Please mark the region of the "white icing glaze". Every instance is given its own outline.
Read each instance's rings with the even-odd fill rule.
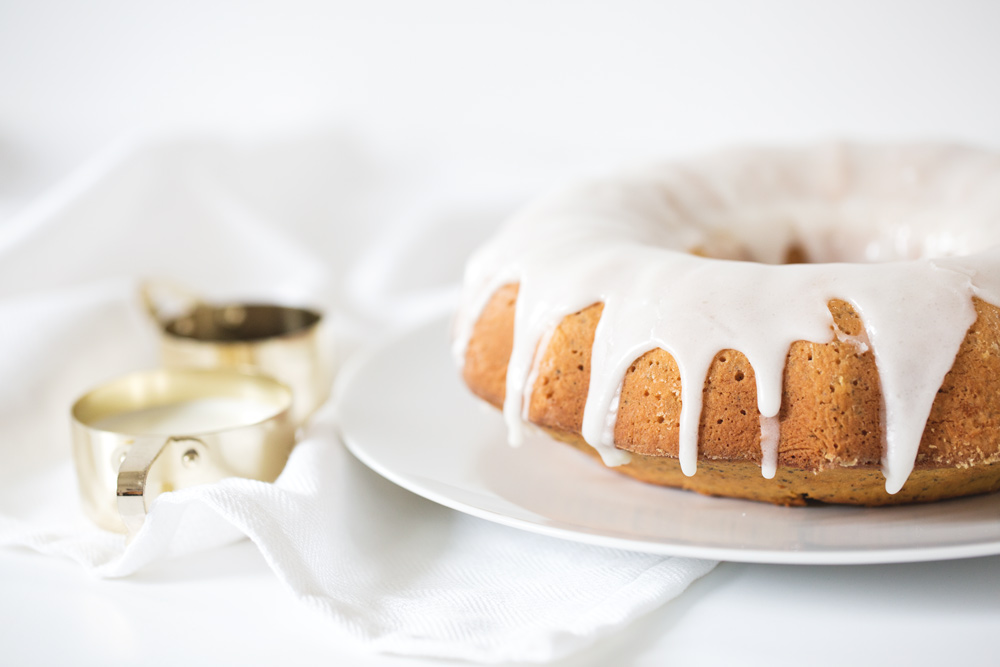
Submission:
[[[777,471],[778,457],[778,448],[780,437],[780,421],[776,416],[768,417],[760,415],[761,444],[761,468],[763,478],[773,479]]]
[[[720,349],[739,349],[754,367],[762,431],[763,475],[775,475],[783,370],[789,346],[798,340],[826,343],[837,337],[873,352],[880,377],[885,442],[882,463],[888,493],[897,493],[910,474],[931,405],[975,316],[973,295],[1000,306],[1000,156],[972,149],[934,145],[880,147],[839,144],[804,150],[736,150],[693,162],[655,166],[564,191],[542,200],[515,217],[468,262],[462,309],[456,317],[454,354],[460,365],[477,316],[495,291],[504,284],[519,283],[513,346],[507,374],[504,414],[513,442],[520,441],[527,394],[533,386],[540,345],[565,316],[602,301],[605,307],[595,333],[582,434],[610,466],[627,462],[628,455],[613,446],[614,425],[624,373],[639,356],[659,346],[675,357],[681,378],[679,465],[687,476],[696,472],[703,386],[710,363]],[[864,336],[848,337],[834,329],[827,303],[833,298],[851,302],[865,325]],[[786,252],[793,244],[803,248],[812,264],[781,264]]]

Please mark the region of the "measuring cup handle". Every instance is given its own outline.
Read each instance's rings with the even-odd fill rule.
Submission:
[[[139,287],[139,296],[148,314],[156,323],[163,325],[171,318],[191,312],[204,303],[202,298],[190,290],[171,282],[163,280],[144,280]],[[168,304],[173,304],[175,308],[164,307]],[[178,311],[170,314],[171,310]]]
[[[147,511],[146,481],[150,468],[163,451],[175,438],[170,437],[156,436],[137,437],[128,450],[119,468],[117,480],[117,507],[121,518],[127,530],[129,539],[136,534],[143,524]]]

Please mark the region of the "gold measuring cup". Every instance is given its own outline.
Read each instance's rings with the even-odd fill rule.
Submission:
[[[163,365],[169,368],[212,368],[225,367],[253,371],[274,377],[288,385],[294,394],[292,418],[296,426],[301,425],[328,397],[332,381],[331,369],[322,344],[322,314],[312,309],[270,304],[207,304],[186,290],[160,282],[151,281],[144,285],[141,293],[147,309],[160,328]],[[162,304],[170,300],[181,305],[179,311],[169,316]]]
[[[85,513],[101,527],[133,535],[140,529],[152,500],[161,493],[235,476],[273,482],[280,474],[295,443],[295,426],[291,418],[292,394],[288,387],[272,378],[224,369],[163,369],[122,376],[87,393],[72,406],[74,459]]]

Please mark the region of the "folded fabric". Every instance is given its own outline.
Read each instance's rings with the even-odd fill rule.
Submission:
[[[0,406],[0,545],[15,545],[74,560],[101,577],[124,577],[155,561],[249,537],[290,592],[330,618],[330,635],[372,650],[490,662],[550,660],[578,650],[676,596],[715,563],[594,547],[531,534],[469,517],[418,498],[375,475],[349,455],[339,442],[332,409],[316,415],[276,484],[234,479],[160,495],[139,534],[131,542],[86,523],[78,508],[67,421],[68,405],[87,388],[122,372],[157,365],[156,332],[135,298],[139,279],[152,276],[180,281],[211,298],[253,298],[312,304],[332,313],[338,344],[347,352],[359,338],[423,315],[450,299],[465,254],[496,220],[496,200],[484,195],[484,208],[474,214],[465,203],[431,199],[383,177],[351,142],[333,135],[277,146],[246,148],[215,142],[164,142],[115,148],[54,192],[0,227]],[[395,207],[398,222],[362,222],[375,220]],[[331,186],[338,178],[350,178],[351,188]]]

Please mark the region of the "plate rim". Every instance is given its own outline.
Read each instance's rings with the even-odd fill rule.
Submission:
[[[354,437],[349,427],[350,419],[344,415],[342,407],[352,393],[351,389],[368,367],[378,363],[385,352],[430,328],[444,329],[449,319],[447,312],[438,312],[385,337],[352,357],[341,370],[334,389],[332,402],[337,430],[344,445],[353,456],[375,473],[402,488],[439,505],[478,518],[533,533],[591,545],[667,556],[697,558],[747,563],[785,565],[862,565],[940,561],[1000,555],[1000,540],[933,546],[896,547],[877,549],[842,549],[779,550],[748,547],[729,547],[703,546],[628,538],[568,527],[547,525],[467,503],[422,485],[417,481],[386,466],[372,456],[365,444]],[[727,498],[723,500],[757,504],[753,501]],[[808,511],[808,507],[795,510]]]

